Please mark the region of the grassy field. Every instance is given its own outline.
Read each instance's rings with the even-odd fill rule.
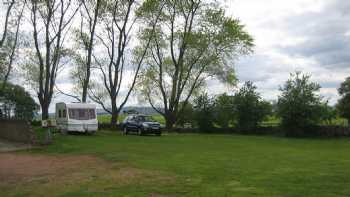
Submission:
[[[281,122],[282,121],[278,118],[274,116],[269,116],[266,120],[261,123],[261,126],[278,126]],[[342,126],[346,126],[348,125],[347,120],[343,118],[338,117],[336,118],[330,122],[323,122],[322,125],[327,125]],[[110,120],[111,116],[109,115],[99,115],[98,117],[98,121],[101,123],[110,123]],[[165,125],[165,120],[163,116],[159,115],[154,115],[153,118],[162,124]],[[125,116],[126,115],[120,115],[118,118],[119,122],[121,122],[124,120]]]
[[[71,174],[66,175],[64,179],[51,180],[35,179],[25,182],[18,182],[14,185],[0,185],[1,196],[44,196],[48,194],[60,196],[189,196],[245,196],[283,196],[294,197],[307,196],[311,197],[330,196],[350,196],[350,139],[334,139],[330,140],[312,139],[293,139],[273,137],[263,137],[232,135],[204,135],[191,134],[183,135],[171,134],[160,137],[148,136],[123,136],[118,133],[105,131],[100,131],[95,136],[75,135],[63,136],[55,133],[55,140],[52,145],[20,154],[77,157],[83,155],[93,156],[109,163],[111,167],[106,167],[102,164],[90,167],[86,170],[80,169]]]
[[[99,115],[97,118],[100,124],[101,123],[110,123],[111,115]],[[163,116],[159,115],[155,115],[153,116],[152,116],[155,120],[162,124],[165,124],[165,120],[164,120]],[[126,116],[124,115],[119,115],[118,120],[120,122],[122,122]]]

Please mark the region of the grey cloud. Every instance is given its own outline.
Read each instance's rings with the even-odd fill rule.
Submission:
[[[288,17],[281,22],[275,25],[280,25],[280,28],[284,29],[291,37],[303,38],[304,42],[289,46],[277,46],[281,52],[294,56],[301,56],[307,58],[312,58],[316,60],[320,66],[329,69],[337,69],[350,68],[350,35],[346,35],[350,30],[350,1],[342,1],[338,0],[333,2],[325,7],[321,12],[310,12]]]
[[[244,58],[240,60],[236,67],[236,71],[239,77],[240,81],[244,81],[263,82],[267,80],[271,77],[270,73],[275,71],[274,70],[271,66],[275,64],[272,59],[268,56],[261,54],[257,54],[252,56]]]

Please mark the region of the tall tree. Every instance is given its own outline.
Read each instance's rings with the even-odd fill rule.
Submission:
[[[26,1],[14,0],[9,1],[4,1],[7,6],[4,23],[4,27],[1,35],[0,44],[0,80],[3,81],[2,85],[0,88],[1,91],[4,90],[13,68],[14,61],[18,44],[19,31],[23,13],[24,8]]]
[[[48,119],[49,113],[48,109],[54,93],[54,88],[57,75],[59,70],[62,65],[62,60],[67,51],[64,48],[64,43],[66,40],[70,24],[81,5],[76,5],[74,0],[52,0],[48,1],[34,0],[29,1],[29,6],[31,14],[31,20],[33,28],[32,36],[34,44],[34,52],[35,56],[30,60],[32,60],[26,67],[28,75],[28,79],[30,79],[36,90],[41,107],[43,120]]]
[[[77,45],[77,49],[74,53],[75,66],[72,72],[72,77],[75,83],[75,87],[76,91],[82,95],[79,96],[72,96],[82,102],[86,103],[88,96],[88,90],[90,81],[93,62],[93,56],[97,30],[96,29],[101,17],[103,5],[106,2],[102,0],[80,0],[82,4],[80,12],[80,28],[77,28],[74,32]]]
[[[232,60],[236,57],[250,52],[253,45],[253,39],[244,29],[239,20],[226,16],[223,8],[215,1],[189,0],[149,0],[155,8],[143,14],[150,14],[149,12],[158,11],[157,6],[162,3],[164,4],[160,21],[157,25],[156,36],[152,37],[151,47],[146,56],[145,67],[143,71],[139,87],[140,93],[150,104],[157,111],[164,116],[167,128],[172,128],[178,117],[187,105],[180,105],[181,101],[186,104],[193,94],[205,85],[205,81],[210,77],[214,77],[222,81],[234,85],[236,80]]]
[[[147,15],[149,27],[147,34],[147,39],[141,41],[143,47],[133,48],[130,44],[130,40],[133,39],[134,24],[137,23],[139,18],[144,17],[138,14],[149,8],[147,0],[143,5],[142,1],[128,0],[118,0],[107,2],[104,6],[104,11],[102,19],[104,33],[97,35],[104,51],[98,56],[93,55],[101,74],[102,84],[96,82],[92,84],[89,92],[90,98],[101,105],[106,111],[112,115],[111,120],[111,124],[114,125],[117,123],[118,116],[123,107],[126,103],[137,81],[142,63],[149,46],[154,33],[155,25],[159,19],[160,11],[148,16]],[[123,83],[127,87],[123,96],[121,94],[121,89]],[[111,109],[108,108],[106,104],[106,99],[110,100]],[[124,73],[128,71],[128,78],[131,80],[125,79]],[[131,61],[126,57],[132,57]],[[104,87],[102,90],[100,86]]]

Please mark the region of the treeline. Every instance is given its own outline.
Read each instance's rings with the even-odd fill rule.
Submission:
[[[136,93],[140,100],[147,103],[164,116],[167,128],[172,128],[179,118],[184,108],[183,103],[188,103],[199,90],[205,86],[205,81],[211,77],[233,86],[237,82],[233,65],[237,57],[251,53],[254,45],[253,40],[239,20],[227,15],[223,6],[219,1],[187,0],[176,1],[168,0],[54,0],[47,1],[33,0],[2,0],[4,12],[0,20],[4,26],[0,33],[1,37],[0,44],[0,80],[5,84],[10,78],[10,73],[16,68],[18,78],[24,78],[26,86],[30,86],[34,90],[41,107],[42,119],[47,119],[49,114],[48,110],[56,94],[63,94],[73,98],[80,102],[95,102],[112,115],[111,124],[116,125],[119,113],[127,102],[132,94]],[[72,82],[74,87],[67,92],[62,90],[56,82],[61,76],[65,83]]]
[[[281,93],[275,107],[262,99],[253,83],[247,82],[238,92],[212,98],[205,94],[199,94],[205,88],[207,79],[216,79],[234,88],[238,82],[234,69],[234,63],[239,57],[253,52],[254,41],[241,22],[237,18],[229,17],[220,1],[186,0],[59,0],[42,1],[38,0],[4,0],[2,8],[0,39],[0,96],[11,90],[11,85],[6,85],[15,70],[15,80],[22,79],[27,87],[31,87],[40,104],[42,119],[47,119],[49,115],[49,108],[56,94],[63,94],[73,98],[80,102],[96,102],[111,115],[111,124],[116,125],[119,114],[132,95],[136,95],[140,101],[150,105],[164,117],[168,129],[185,122],[192,121],[204,130],[213,127],[234,127],[245,129],[257,127],[273,111],[281,120],[281,126],[293,132],[332,118],[337,113],[350,120],[349,78],[339,90],[341,97],[336,112],[319,96],[320,85],[309,81],[310,77],[296,73],[281,88]],[[58,79],[66,83],[72,83],[74,87],[67,92],[61,89]]]
[[[178,126],[183,127],[189,123],[193,126],[204,132],[211,132],[224,129],[234,129],[241,132],[251,133],[253,131],[261,130],[262,123],[272,117],[280,121],[274,126],[279,127],[278,131],[282,131],[289,136],[300,136],[321,135],[317,130],[326,130],[322,126],[328,127],[328,129],[332,130],[331,126],[333,121],[340,117],[350,120],[348,111],[349,107],[350,83],[350,79],[347,79],[341,86],[339,93],[344,96],[335,107],[329,105],[327,101],[322,98],[319,93],[321,86],[318,84],[310,81],[310,75],[305,75],[299,72],[291,74],[290,78],[280,89],[280,93],[277,102],[273,103],[263,100],[257,91],[257,87],[250,81],[246,82],[240,89],[230,96],[225,93],[217,96],[210,96],[206,93],[202,93],[194,99],[192,103],[186,105],[185,110],[177,123]],[[324,135],[330,136],[331,131]],[[339,135],[339,133],[333,133]]]

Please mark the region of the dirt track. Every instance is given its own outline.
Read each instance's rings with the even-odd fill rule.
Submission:
[[[41,180],[46,180],[46,181],[60,184],[63,182],[71,182],[92,181],[97,177],[101,177],[102,179],[106,179],[113,183],[124,184],[129,184],[136,181],[137,182],[146,176],[148,180],[159,180],[168,182],[173,180],[173,178],[161,176],[157,171],[147,171],[131,167],[118,163],[111,162],[92,156],[54,156],[29,154],[13,153],[0,153],[0,186],[7,186],[37,182]],[[63,180],[60,183],[59,180]]]
[[[58,176],[62,176],[70,172],[72,172],[82,168],[86,168],[107,163],[91,156],[64,156],[66,157],[58,156],[27,155],[12,153],[0,153],[0,183],[5,183],[3,182],[11,183],[19,181],[24,181],[32,179],[36,177],[41,177]]]
[[[0,139],[0,153],[2,152],[6,152],[19,150],[23,150],[31,148],[31,145],[19,143],[11,142],[6,140]]]

